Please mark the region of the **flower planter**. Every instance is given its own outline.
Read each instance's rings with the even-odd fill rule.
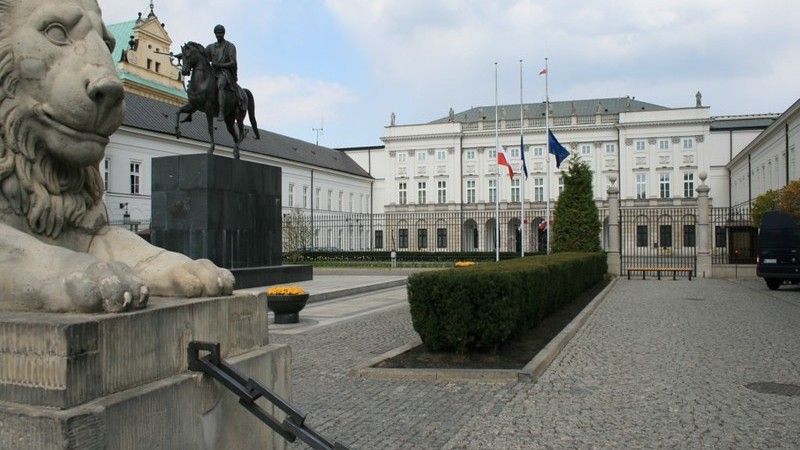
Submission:
[[[268,309],[274,312],[275,316],[274,324],[293,324],[299,322],[299,313],[305,306],[309,297],[309,293],[296,295],[266,295]]]

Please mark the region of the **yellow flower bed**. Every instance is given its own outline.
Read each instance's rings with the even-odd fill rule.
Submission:
[[[455,263],[455,267],[460,268],[471,267],[476,265],[476,263],[471,261],[459,261]]]
[[[276,286],[268,289],[267,291],[267,295],[272,296],[297,295],[302,295],[307,293],[301,287],[297,286]]]

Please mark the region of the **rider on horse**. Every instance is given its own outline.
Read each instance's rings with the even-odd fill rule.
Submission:
[[[228,95],[234,95],[241,110],[247,110],[246,98],[238,84],[238,67],[236,55],[236,50],[235,45],[224,39],[225,33],[225,29],[223,25],[218,25],[213,29],[218,41],[207,46],[206,50],[209,56],[217,82],[219,114],[221,119],[223,106]]]

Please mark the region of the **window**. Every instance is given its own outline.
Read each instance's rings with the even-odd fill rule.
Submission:
[[[640,152],[645,151],[646,147],[646,141],[642,140],[637,140],[635,143],[635,148],[637,152]]]
[[[683,225],[683,247],[695,247],[696,243],[695,225]]]
[[[311,203],[311,207],[319,209],[319,199],[322,195],[322,188],[317,188],[312,202]]]
[[[581,153],[584,155],[590,155],[591,153],[591,145],[587,144],[583,144],[582,146],[581,144]]]
[[[493,147],[487,150],[487,155],[490,160],[495,161],[497,157],[497,149]]]
[[[354,212],[354,195],[355,194],[351,193],[349,195],[349,212]]]
[[[426,202],[426,182],[419,182],[418,185],[418,204],[425,204]]]
[[[105,157],[104,162],[104,171],[103,175],[104,181],[104,188],[107,192],[108,191],[109,185],[109,183],[110,159]]]
[[[559,176],[558,179],[558,191],[559,195],[563,192],[565,185],[564,177],[563,176]]]
[[[683,149],[686,150],[690,150],[694,148],[694,138],[683,138]]]
[[[544,153],[543,147],[534,147],[534,156],[539,157],[543,156],[543,151]]]
[[[516,178],[511,181],[511,201],[514,202],[520,202],[520,178]]]
[[[476,201],[476,181],[474,180],[467,180],[467,203],[475,203]]]
[[[605,148],[606,150],[606,154],[607,154],[611,155],[616,154],[616,144],[612,144],[606,144]]]
[[[492,180],[488,180],[488,194],[489,202],[494,204],[497,200],[497,179],[490,179]]]
[[[308,186],[303,186],[303,196],[302,200],[303,208],[308,208]]]
[[[291,208],[294,207],[294,184],[289,183],[288,188],[288,199],[287,206]]]
[[[660,198],[671,198],[670,187],[670,173],[662,173],[659,175],[660,179]]]
[[[328,210],[332,210],[332,200],[333,192],[332,190],[328,190],[327,203],[327,208]]]
[[[446,159],[447,150],[441,149],[436,151],[436,157],[437,161],[445,161]]]
[[[690,198],[694,197],[695,188],[694,187],[694,173],[684,173],[684,198]]]
[[[636,173],[636,199],[647,199],[647,174],[643,173]]]
[[[407,153],[405,152],[398,152],[397,156],[398,158],[398,162],[401,163],[406,163],[407,161]]]
[[[339,191],[338,196],[338,211],[343,211],[343,199],[344,195],[343,191]]]
[[[427,153],[426,151],[422,150],[416,152],[417,158],[418,163],[423,163],[426,161]]]
[[[475,160],[476,156],[476,154],[475,150],[467,150],[465,153],[465,159],[468,160]]]
[[[428,247],[428,236],[427,229],[418,229],[417,238],[417,242],[419,250],[420,249],[427,249]]]
[[[403,182],[404,183],[399,183],[398,187],[399,199],[399,205],[403,205],[407,204],[407,183]]]
[[[544,177],[534,177],[534,201],[539,202],[544,202]],[[563,188],[563,178],[559,177],[560,188]]]
[[[510,153],[510,157],[513,159],[520,159],[520,149],[518,148],[511,148],[509,149]]]
[[[155,62],[155,70],[157,73],[160,72],[160,62]]]
[[[153,61],[151,59],[147,59],[146,63],[147,67],[147,70],[152,70],[152,63]]]
[[[140,194],[140,169],[141,163],[132,161],[130,163],[130,194]]]
[[[443,249],[447,248],[447,229],[445,228],[437,228],[437,248],[439,249]]]
[[[714,244],[716,248],[727,248],[727,235],[726,228],[719,226],[715,226],[715,244]]]
[[[438,181],[437,185],[438,197],[438,203],[446,203],[447,199],[447,196],[446,181]]]
[[[645,225],[637,225],[636,230],[636,243],[637,247],[648,247],[648,227]]]
[[[659,150],[669,150],[670,146],[670,141],[667,139],[662,139],[660,140],[659,141]]]
[[[659,244],[661,248],[668,248],[672,247],[672,225],[660,225],[660,239]]]
[[[383,247],[383,231],[381,230],[376,230],[375,233],[375,240],[374,245],[376,249],[382,249]]]
[[[409,245],[408,240],[408,229],[399,229],[398,238],[398,248],[405,249],[407,249]]]

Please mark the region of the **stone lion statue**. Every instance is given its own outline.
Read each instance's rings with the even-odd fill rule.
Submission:
[[[150,296],[193,297],[231,294],[234,280],[230,272],[219,268],[207,260],[193,261],[186,256],[156,248],[129,231],[110,227],[102,199],[104,184],[98,168],[111,135],[121,124],[124,111],[124,93],[110,54],[116,43],[102,21],[97,0],[0,0],[0,309],[63,312],[120,312],[144,307]]]

